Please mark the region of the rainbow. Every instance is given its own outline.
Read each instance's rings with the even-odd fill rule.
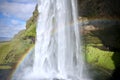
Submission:
[[[8,80],[11,80],[15,73],[20,67],[20,63],[21,65],[25,59],[30,53],[34,48],[34,45],[30,47],[25,53],[19,60],[17,64],[16,64],[14,69],[10,76],[9,76]]]
[[[120,22],[120,19],[114,18],[106,18],[105,17],[101,18],[80,18],[83,19],[83,23],[84,21],[84,19],[85,19],[89,22],[103,22],[101,21],[106,22],[110,22],[108,21],[113,22],[117,22],[115,21]]]
[[[22,65],[22,63],[32,50],[33,50],[34,46],[34,45],[28,49],[23,56],[23,57],[20,58],[18,63],[16,64],[15,68],[10,76],[8,80],[11,80],[16,71],[19,69],[20,65],[21,63]],[[120,22],[120,20],[119,19],[115,19],[103,18],[92,18],[87,20],[90,22],[91,21],[95,22],[94,21],[96,22],[103,21],[114,21],[112,22],[116,21]],[[53,32],[54,34],[54,31]]]

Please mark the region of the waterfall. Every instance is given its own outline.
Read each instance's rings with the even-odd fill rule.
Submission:
[[[52,79],[53,78],[64,79],[68,79],[72,77],[72,78],[81,79],[83,74],[83,70],[84,64],[82,57],[83,57],[82,55],[80,39],[80,30],[78,24],[77,8],[77,4],[76,0],[39,0],[38,8],[39,12],[38,24],[37,29],[37,38],[35,48],[35,57],[34,61],[33,72],[36,76],[38,73],[40,78],[48,78]]]
[[[35,52],[35,56],[32,68],[31,67],[31,72],[27,73],[27,75],[26,77],[21,79],[22,80],[88,80],[84,70],[85,69],[84,56],[82,53],[81,39],[80,36],[80,24],[78,25],[77,5],[77,0],[39,0],[38,5],[39,16],[38,19],[36,33],[37,33],[36,36]]]

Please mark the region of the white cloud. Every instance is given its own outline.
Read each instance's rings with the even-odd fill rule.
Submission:
[[[0,12],[1,12],[6,16],[13,16],[19,18],[23,20],[25,20],[29,19],[30,16],[32,16],[32,12],[34,11],[35,7],[36,4],[30,4],[26,3],[25,5],[25,3],[21,3],[9,2],[2,2],[4,3],[0,3]],[[23,1],[28,1],[26,0],[21,0]],[[20,1],[20,0],[19,0],[19,1]]]
[[[12,37],[16,34],[21,30],[25,29],[25,25],[26,25],[24,21],[21,21],[16,19],[2,18],[4,19],[0,19],[0,37]]]
[[[10,26],[12,25],[7,26],[5,25],[4,27],[4,25],[0,27],[0,37],[12,37],[16,34],[21,30],[25,29],[25,24],[17,24],[19,25],[14,25]]]
[[[16,25],[20,23],[19,21],[15,20],[11,20],[12,25]]]
[[[1,18],[0,21],[0,38],[1,36],[6,37],[12,37],[16,34],[21,30],[25,29],[25,24],[26,26],[25,21],[27,20],[31,17],[33,12],[35,8],[36,3],[34,3],[34,0],[28,0],[30,1],[26,0],[12,0],[12,2],[8,2],[5,0],[1,2],[0,3],[0,14],[1,12],[4,16],[4,18]]]

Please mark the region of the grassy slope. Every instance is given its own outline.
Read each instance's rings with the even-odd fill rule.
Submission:
[[[10,65],[13,66],[11,65],[17,62],[18,62],[19,58],[22,57],[22,56],[30,47],[34,45],[32,42],[31,44],[32,40],[28,38],[27,39],[23,39],[23,37],[27,37],[26,34],[28,35],[30,33],[26,33],[29,32],[28,29],[25,33],[24,31],[20,34],[19,32],[19,36],[18,34],[14,39],[9,42],[0,43],[0,64],[4,65],[8,64],[6,65]],[[36,26],[31,26],[31,28],[35,27]]]
[[[112,58],[114,54],[115,53],[108,50],[103,50],[100,48],[98,47],[103,47],[103,45],[99,38],[95,36],[91,33],[87,33],[89,34],[84,35],[85,39],[85,44],[86,48],[85,46],[86,52],[86,58],[88,63],[96,65],[107,69],[111,70],[115,69],[115,65],[113,60],[112,59]]]
[[[112,59],[112,57],[114,53],[109,51],[104,51],[94,47],[90,45],[87,45],[86,50],[87,48],[87,57],[86,57],[88,62],[98,66],[100,66],[107,69],[113,70],[115,67],[114,63]]]
[[[11,41],[7,42],[0,43],[0,69],[7,69],[12,68],[14,64],[18,62],[19,60],[31,46],[35,46],[34,45],[36,30],[36,22],[38,14],[37,7],[37,5],[34,12],[33,11],[33,16],[27,21],[26,26],[26,30],[21,31],[16,35],[15,36]]]

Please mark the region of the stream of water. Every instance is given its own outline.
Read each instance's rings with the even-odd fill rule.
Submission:
[[[36,30],[37,34],[35,48],[35,55],[33,59],[33,63],[31,67],[25,66],[23,67],[28,67],[27,69],[23,70],[24,74],[23,73],[22,77],[18,77],[12,80],[90,80],[88,77],[87,73],[86,75],[86,67],[84,61],[84,56],[82,53],[81,41],[80,34],[80,28],[77,21],[78,20],[77,9],[77,0],[39,0],[38,5],[39,16]]]

